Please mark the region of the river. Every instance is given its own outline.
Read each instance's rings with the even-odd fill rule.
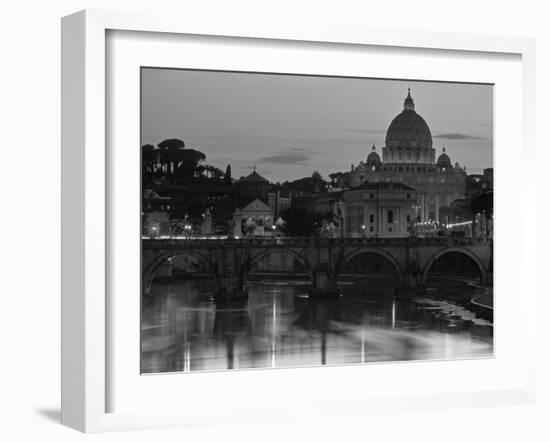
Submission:
[[[212,297],[212,282],[207,280],[188,280],[162,284],[153,284],[152,296],[145,298],[142,305],[141,356],[141,373],[187,372],[192,371],[288,367],[367,363],[371,362],[491,357],[493,353],[493,325],[454,303],[443,301],[445,287],[440,285],[413,299],[395,299],[392,289],[382,284],[352,283],[342,286],[342,295],[339,299],[311,300],[307,297],[307,285],[298,281],[277,281],[249,282],[249,300],[217,306]]]

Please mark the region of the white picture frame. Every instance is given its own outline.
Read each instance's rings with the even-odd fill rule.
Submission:
[[[394,31],[308,24],[298,28],[282,24],[232,22],[182,21],[175,17],[136,13],[87,10],[63,18],[62,25],[62,357],[62,423],[84,432],[208,424],[213,421],[231,422],[231,414],[201,415],[200,408],[193,416],[188,411],[155,411],[109,412],[108,397],[111,386],[108,374],[111,355],[108,337],[110,320],[108,296],[110,259],[107,246],[110,240],[108,204],[109,199],[106,121],[108,117],[106,70],[107,57],[106,32],[111,31],[137,31],[169,34],[215,36],[226,38],[266,39],[289,42],[336,43],[342,45],[366,45],[384,48],[396,47],[406,49],[423,48],[444,51],[468,51],[483,57],[484,53],[511,54],[521,57],[521,153],[524,159],[523,168],[528,171],[534,161],[535,47],[533,39],[408,31]],[[382,409],[390,412],[413,408],[431,409],[506,404],[532,403],[535,395],[535,339],[530,339],[521,360],[524,370],[521,384],[486,390],[479,388],[459,393],[433,393],[409,396],[366,397],[314,399],[309,409],[275,407],[263,410],[254,410],[254,404],[244,398],[238,409],[251,411],[241,422],[292,417],[330,416],[337,405],[339,414],[363,414]],[[521,306],[535,305],[537,295],[527,257],[536,255],[533,244],[525,240],[521,245]],[[535,193],[522,188],[519,192],[523,200],[522,226],[535,217]],[[526,336],[534,336],[535,324],[520,318]],[[240,379],[251,375],[241,371]],[[292,376],[292,369],[285,376]]]

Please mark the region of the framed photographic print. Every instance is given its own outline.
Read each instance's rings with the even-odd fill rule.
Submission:
[[[531,196],[509,176],[527,171],[532,153],[531,133],[534,89],[533,42],[525,39],[344,28],[260,28],[242,23],[194,23],[183,26],[169,18],[88,10],[63,19],[63,423],[84,431],[362,414],[375,410],[457,407],[530,402],[534,385],[532,342],[534,327],[523,315],[536,300],[525,259],[533,244],[506,240],[511,228],[519,239],[534,208],[524,203]]]

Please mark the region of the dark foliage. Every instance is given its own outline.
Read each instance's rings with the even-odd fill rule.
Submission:
[[[225,184],[229,186],[232,184],[231,171],[231,167],[229,163],[226,168],[224,179]]]
[[[487,192],[480,195],[473,199],[471,203],[471,210],[475,213],[484,213],[490,220],[493,216],[493,191]]]
[[[178,176],[185,179],[193,178],[198,165],[206,159],[206,155],[202,152],[194,149],[185,149],[178,152],[179,154],[177,158],[176,168]]]
[[[316,193],[325,192],[327,188],[327,184],[322,178],[318,172],[315,172],[312,177],[307,177],[285,183],[285,187],[298,192],[307,193]]]
[[[179,139],[165,139],[158,144],[158,147],[162,150],[177,150],[184,149],[185,145],[184,141],[183,141]]]
[[[322,224],[323,220],[332,220],[333,216],[331,212],[321,213],[323,212],[312,212],[300,207],[292,207],[282,211],[281,216],[285,223],[283,229],[284,233],[288,236],[312,236],[318,234]]]

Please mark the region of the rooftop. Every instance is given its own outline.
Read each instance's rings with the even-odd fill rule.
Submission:
[[[379,182],[375,183],[369,182],[365,182],[359,186],[355,187],[349,190],[383,190],[387,189],[400,190],[414,190],[413,188],[406,185],[402,183],[394,182]]]
[[[246,177],[243,178],[239,181],[252,182],[267,182],[269,181],[260,175],[254,170],[251,174]]]

